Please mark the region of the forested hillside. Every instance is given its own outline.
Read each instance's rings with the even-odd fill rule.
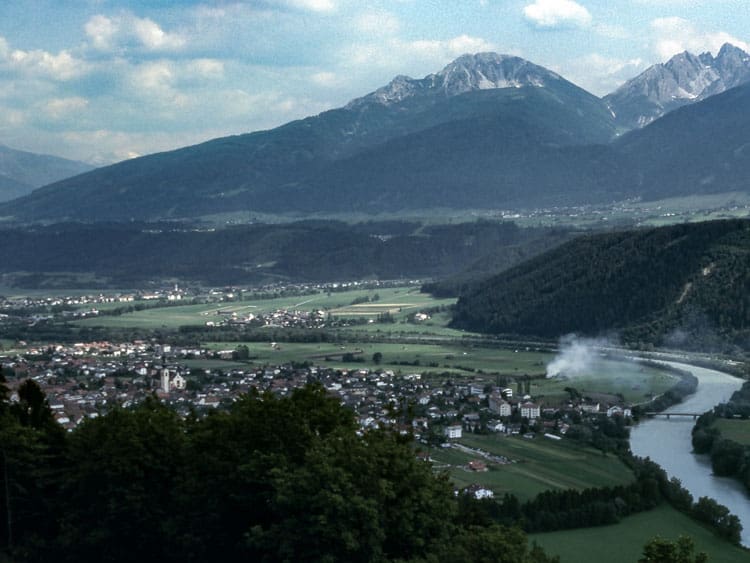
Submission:
[[[456,327],[492,333],[507,333],[553,337],[572,332],[593,335],[616,331],[627,340],[640,340],[661,344],[715,346],[721,339],[747,349],[750,332],[750,221],[717,221],[583,236],[488,280],[458,301],[453,322]]]
[[[261,283],[271,281],[331,281],[372,277],[383,279],[446,276],[488,256],[502,268],[518,263],[522,256],[535,254],[555,245],[570,235],[564,229],[520,228],[513,223],[481,222],[431,226],[413,222],[378,222],[350,225],[342,223],[310,221],[279,225],[251,225],[218,230],[173,224],[63,224],[32,229],[8,229],[0,232],[0,273],[21,272],[12,278],[24,287],[41,287],[60,279],[60,273],[66,273],[65,283],[74,282],[69,275],[90,275],[82,283],[89,288],[94,274],[97,284],[124,287],[152,280],[170,278],[214,284]]]

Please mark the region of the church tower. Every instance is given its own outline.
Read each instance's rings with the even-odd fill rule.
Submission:
[[[165,366],[161,371],[161,389],[166,393],[170,393],[170,376],[169,371]]]

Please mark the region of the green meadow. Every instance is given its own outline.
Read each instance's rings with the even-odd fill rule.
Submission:
[[[720,539],[712,532],[666,504],[663,504],[653,510],[628,517],[618,524],[609,526],[543,533],[530,535],[530,540],[536,542],[550,554],[560,556],[561,563],[635,563],[641,555],[643,545],[656,535],[673,540],[682,535],[690,536],[694,541],[698,551],[705,551],[709,556],[709,561],[713,563],[745,563],[750,560],[750,552]]]
[[[548,403],[559,403],[569,397],[566,387],[572,387],[584,396],[589,395],[596,400],[598,395],[621,395],[629,404],[642,402],[652,395],[663,393],[675,384],[678,380],[676,376],[653,367],[631,362],[611,360],[600,360],[593,363],[582,373],[573,377],[557,377],[532,381],[530,391],[532,396]]]
[[[372,369],[378,368],[407,373],[420,372],[446,372],[488,377],[496,374],[513,375],[528,373],[543,374],[546,365],[553,357],[551,353],[492,347],[479,347],[450,342],[441,344],[387,343],[363,341],[350,343],[295,343],[279,342],[274,346],[267,342],[222,342],[204,343],[207,348],[217,350],[232,350],[242,343],[248,347],[252,361],[257,364],[279,364],[294,361],[300,362],[307,361],[339,369],[365,368]],[[383,356],[378,364],[373,359],[375,352]],[[351,354],[356,361],[344,361],[344,356]]]
[[[104,316],[82,320],[77,323],[83,326],[96,326],[118,328],[177,328],[184,325],[204,325],[208,322],[219,322],[224,318],[226,313],[235,313],[239,316],[266,313],[284,309],[304,311],[322,310],[337,318],[355,318],[375,319],[383,313],[388,313],[398,320],[404,320],[409,314],[418,312],[422,309],[455,303],[455,299],[435,299],[428,294],[421,293],[418,287],[403,287],[401,288],[383,288],[368,290],[357,290],[275,298],[271,299],[257,299],[249,298],[243,301],[221,302],[204,304],[155,307],[123,314],[118,316]],[[353,303],[366,298],[371,301],[357,304]]]
[[[545,490],[583,489],[591,487],[611,486],[628,483],[634,479],[631,470],[614,455],[604,455],[598,450],[582,446],[570,440],[557,441],[539,436],[532,439],[519,436],[466,434],[458,443],[474,449],[479,449],[497,456],[504,456],[513,462],[503,464],[487,461],[482,457],[451,448],[432,448],[430,454],[437,469],[447,471],[452,481],[460,488],[473,484],[479,484],[491,489],[497,497],[509,492],[523,501],[529,500]],[[472,459],[481,459],[487,462],[488,472],[476,472],[464,468]]]
[[[721,437],[728,439],[743,445],[750,445],[750,420],[734,419],[718,419],[713,424],[721,433]]]

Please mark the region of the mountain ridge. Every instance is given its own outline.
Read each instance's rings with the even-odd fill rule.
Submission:
[[[701,143],[702,136],[690,123],[665,116],[645,127],[618,137],[618,125],[607,103],[553,72],[516,56],[483,53],[461,56],[436,73],[417,79],[397,75],[389,84],[338,108],[268,130],[210,140],[201,144],[126,161],[42,187],[31,194],[0,206],[0,216],[21,221],[182,219],[238,211],[284,214],[334,213],[350,211],[381,212],[438,208],[528,208],[610,202],[635,197],[651,198],[694,193],[748,190],[743,146],[750,140],[737,126],[750,110],[750,100],[740,95],[735,106],[720,108],[723,93],[689,105],[689,117],[701,122],[713,113],[725,116],[712,126],[712,144]],[[650,72],[671,68],[677,77],[666,91],[691,78],[694,89],[723,88],[744,77],[743,65],[750,57],[738,48],[726,45],[715,58],[706,53],[697,57],[684,52]],[[672,143],[695,155],[694,165],[667,158]],[[713,154],[719,151],[732,172],[710,170]],[[682,100],[698,98],[683,88]],[[704,75],[694,73],[695,66],[704,65]]]
[[[440,72],[428,75],[421,79],[416,79],[403,75],[398,75],[388,84],[367,95],[355,99],[346,104],[345,108],[356,108],[369,103],[379,103],[383,105],[400,102],[411,97],[440,93],[447,97],[456,96],[473,90],[499,89],[513,87],[534,86],[543,87],[552,80],[564,80],[561,76],[554,72],[519,57],[489,52],[482,52],[472,55],[466,54],[459,57],[444,67]]]
[[[638,340],[664,345],[680,335],[696,342],[720,334],[729,342],[735,342],[747,347],[750,333],[750,262],[747,255],[750,242],[750,220],[724,220],[587,235],[579,237],[472,287],[457,303],[453,323],[458,328],[490,333],[534,335],[554,338],[569,333],[591,336],[601,336],[615,331],[630,341]]]
[[[715,57],[708,52],[697,55],[685,51],[674,56],[664,63],[653,65],[637,76],[629,80],[613,92],[602,98],[615,115],[618,125],[628,130],[642,127],[675,109],[710,97],[747,82],[750,80],[750,55],[738,47],[725,42]]]
[[[0,202],[26,195],[35,189],[59,180],[74,176],[93,169],[91,165],[50,155],[34,153],[11,148],[0,144]]]
[[[211,140],[206,143],[119,163],[43,188],[0,209],[0,214],[55,221],[65,217],[79,220],[186,217],[240,209],[282,212],[293,207],[295,200],[286,201],[276,192],[306,189],[337,175],[336,163],[368,151],[376,151],[388,143],[446,126],[453,126],[459,138],[479,121],[516,119],[518,113],[525,117],[517,127],[541,130],[539,142],[556,145],[583,145],[608,141],[616,132],[611,116],[601,100],[548,70],[516,57],[484,54],[459,58],[440,73],[421,79],[397,79],[411,90],[421,90],[421,95],[402,95],[384,104],[381,95],[374,93],[344,106],[270,130]],[[360,194],[366,201],[380,186],[364,186]],[[488,88],[489,75],[497,86],[513,80],[514,88]],[[331,188],[347,198],[352,194],[346,185]],[[534,114],[544,114],[550,118],[542,124]],[[409,205],[422,203],[417,195]]]

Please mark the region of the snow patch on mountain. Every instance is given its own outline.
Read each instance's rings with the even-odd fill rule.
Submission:
[[[627,128],[642,127],[672,110],[687,104],[702,100],[744,83],[750,81],[750,56],[741,49],[730,44],[724,44],[715,58],[711,53],[703,53],[697,56],[688,52],[679,53],[665,63],[654,65],[604,98],[605,102],[618,117],[621,125]]]
[[[387,85],[365,96],[351,101],[346,107],[351,110],[374,103],[384,105],[396,104],[413,97],[441,95],[447,97],[459,95],[470,91],[509,88],[519,88],[527,86],[545,87],[552,81],[563,80],[555,73],[518,57],[493,53],[480,53],[472,55],[463,55],[450,63],[438,73],[428,75],[421,79],[415,79],[405,76],[397,76]]]

